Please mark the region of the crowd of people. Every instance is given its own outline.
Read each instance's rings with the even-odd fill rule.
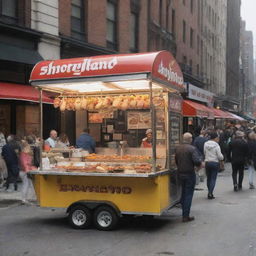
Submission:
[[[238,124],[229,123],[224,130],[216,128],[206,129],[199,127],[195,131],[195,135],[187,132],[183,135],[183,143],[177,147],[175,157],[180,183],[182,187],[182,191],[181,202],[184,222],[193,221],[194,217],[190,216],[190,212],[196,180],[196,173],[204,171],[206,175],[208,192],[207,197],[210,200],[215,199],[214,192],[217,179],[218,173],[224,169],[223,162],[231,162],[233,188],[236,193],[243,188],[244,171],[247,167],[249,175],[249,188],[254,190],[254,174],[256,166],[256,126],[250,126],[246,123]],[[20,177],[23,185],[21,191],[23,203],[27,202],[29,190],[33,188],[31,180],[28,175],[29,171],[38,169],[40,162],[40,140],[36,136],[31,135],[20,138],[14,135],[10,135],[6,138],[0,130],[0,175],[1,185],[6,191],[10,192],[17,191],[18,188],[17,183]],[[57,131],[51,129],[49,138],[43,142],[44,151],[47,151],[52,148],[65,148],[70,147],[70,143],[66,134],[62,133],[58,136]],[[88,129],[84,129],[82,133],[77,140],[75,146],[86,150],[90,153],[95,153],[95,141],[90,135]],[[149,147],[152,140],[152,132],[149,128],[146,133],[147,137],[142,142],[142,147]]]
[[[256,166],[256,126],[244,122],[240,124],[229,123],[224,130],[216,128],[204,129],[199,126],[194,135],[188,132],[183,135],[183,142],[176,150],[175,158],[178,169],[178,175],[182,189],[181,204],[182,206],[183,222],[191,221],[195,218],[189,215],[194,191],[196,183],[196,173],[204,169],[207,179],[207,185],[208,191],[207,198],[210,200],[215,199],[214,193],[218,173],[224,170],[224,162],[231,162],[232,170],[232,178],[233,190],[237,192],[243,189],[244,170],[248,169],[249,188],[254,190],[254,174]]]
[[[32,170],[36,170],[39,166],[40,161],[39,156],[40,158],[38,139],[33,135],[26,136],[23,138],[14,135],[10,135],[5,139],[4,133],[0,132],[0,159],[1,187],[4,187],[7,192],[13,192],[18,190],[18,182],[20,178],[23,183],[22,189],[21,193],[23,202],[26,203],[28,198],[28,193],[31,189],[32,194],[30,199],[33,199],[33,188],[31,180],[28,178],[27,173]]]
[[[30,135],[22,137],[14,135],[10,135],[6,137],[0,130],[0,186],[8,192],[13,192],[18,190],[18,181],[22,180],[22,186],[21,193],[23,202],[27,203],[29,198],[33,199],[33,187],[29,174],[28,176],[29,171],[37,170],[40,165],[40,139],[34,135]],[[43,147],[45,151],[49,151],[52,148],[66,148],[70,147],[70,143],[68,137],[65,133],[62,133],[58,136],[57,130],[51,130],[48,138],[43,143]],[[76,147],[82,148],[90,153],[95,153],[95,141],[89,134],[89,129],[84,129],[84,130],[76,142]]]

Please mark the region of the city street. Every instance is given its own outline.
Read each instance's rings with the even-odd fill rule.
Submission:
[[[1,204],[0,213],[0,256],[40,256],[44,255],[67,256],[75,255],[92,256],[117,256],[122,255],[141,256],[145,255],[150,256],[158,255],[203,256],[227,255],[238,256],[256,255],[249,253],[250,245],[255,246],[256,240],[255,214],[256,210],[256,190],[249,190],[246,172],[243,190],[239,192],[233,192],[229,164],[225,172],[219,175],[215,192],[216,200],[206,200],[207,191],[204,183],[200,183],[194,197],[191,215],[195,215],[196,221],[189,223],[181,223],[181,210],[177,207],[170,210],[166,216],[152,220],[139,218],[123,219],[116,231],[102,232],[94,229],[84,230],[77,230],[71,229],[66,220],[64,210],[48,209],[42,209],[36,206],[25,206],[18,203],[10,205]]]

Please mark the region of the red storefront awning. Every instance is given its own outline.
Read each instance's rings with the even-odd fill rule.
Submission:
[[[214,118],[214,113],[212,109],[202,104],[197,103],[189,100],[184,100],[183,103],[183,116],[188,117],[196,117],[212,119]]]
[[[217,119],[233,119],[234,117],[228,112],[223,111],[223,110],[213,108],[215,109],[213,109],[214,113],[214,117]]]
[[[229,112],[229,114],[233,117],[231,118],[239,121],[247,121],[245,119],[235,114]]]
[[[229,119],[234,120],[243,121],[246,120],[241,117],[235,114],[225,111],[218,109],[213,109],[214,113],[214,117],[217,119]]]
[[[0,99],[17,100],[27,101],[34,102],[39,102],[39,91],[33,87],[31,86],[18,84],[12,83],[8,83],[0,82]],[[43,103],[53,103],[53,100],[47,96],[47,95],[44,91],[42,99]]]

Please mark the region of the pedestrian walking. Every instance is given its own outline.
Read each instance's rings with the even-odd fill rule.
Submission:
[[[193,144],[199,152],[202,158],[203,161],[204,159],[204,145],[207,140],[208,142],[208,137],[206,136],[206,132],[207,133],[205,129],[202,129],[200,126],[199,131],[199,135],[194,139]],[[196,173],[197,180],[196,185],[198,185],[200,180],[202,182],[204,181],[205,173],[205,168],[202,168],[197,172]]]
[[[23,141],[22,145],[22,149],[20,155],[20,163],[21,169],[20,176],[22,180],[22,191],[21,189],[22,201],[23,203],[27,203],[28,201],[28,199],[33,199],[35,194],[33,187],[32,181],[31,180],[28,176],[29,171],[35,170],[38,168],[35,166],[33,166],[33,152],[31,147],[28,143],[27,141]],[[29,194],[30,191],[30,196]]]
[[[183,138],[183,144],[179,145],[176,150],[175,159],[177,165],[178,171],[178,177],[180,181],[182,187],[182,191],[181,200],[182,210],[183,222],[193,221],[194,217],[190,216],[190,212],[194,191],[196,180],[195,167],[201,166],[202,160],[196,148],[191,145],[192,141],[192,133],[184,133]]]
[[[248,144],[245,140],[244,137],[244,132],[240,131],[236,131],[235,136],[235,138],[231,141],[229,145],[229,149],[231,157],[232,171],[232,175],[234,188],[234,192],[242,189],[242,186],[244,174],[244,170],[245,166],[248,156],[249,151]],[[237,180],[237,176],[239,176],[238,181]]]
[[[3,132],[0,129],[0,186],[1,188],[4,184],[5,180],[7,177],[7,168],[4,160],[1,153],[2,153],[2,149],[5,144],[6,144],[6,140]]]
[[[255,188],[253,183],[254,177],[255,168],[256,164],[256,135],[254,132],[250,132],[248,136],[248,148],[249,152],[248,157],[248,171],[249,187],[250,189],[254,189]]]
[[[2,155],[6,163],[8,174],[6,182],[6,188],[8,192],[12,192],[17,189],[17,182],[19,175],[19,160],[20,146],[15,136],[10,134],[7,138],[7,144],[3,146],[2,151]]]
[[[213,199],[215,198],[213,194],[214,189],[216,184],[217,176],[220,169],[220,165],[219,161],[222,161],[224,158],[221,152],[219,144],[218,145],[219,139],[218,134],[215,132],[210,132],[209,135],[210,140],[208,141],[204,144],[205,164],[207,180],[208,195],[208,199]]]

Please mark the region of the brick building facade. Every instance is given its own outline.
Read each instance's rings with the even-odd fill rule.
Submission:
[[[74,0],[1,0],[0,27],[1,32],[0,41],[1,52],[0,57],[0,65],[1,81],[29,85],[29,75],[34,64],[40,60],[89,56],[103,54],[153,51],[165,49],[175,53],[175,42],[171,32],[171,25],[170,14],[172,1],[168,0]],[[28,132],[26,128],[26,123],[22,124],[22,130],[19,126],[20,120],[18,120],[19,112],[33,105],[34,111],[38,111],[38,105],[21,100],[12,101],[5,99],[0,99],[0,108],[7,110],[6,120],[0,127],[5,127],[5,134],[12,133],[23,135]],[[49,121],[45,122],[44,137],[48,135],[49,129],[56,129],[60,132],[66,132],[73,143],[77,133],[72,129],[78,116],[74,113],[57,113],[45,104],[45,117]],[[11,52],[10,47],[18,54],[10,54],[6,56],[5,52]],[[32,53],[25,56],[24,47]],[[23,54],[20,60],[16,57]],[[34,132],[38,132],[37,128]]]

